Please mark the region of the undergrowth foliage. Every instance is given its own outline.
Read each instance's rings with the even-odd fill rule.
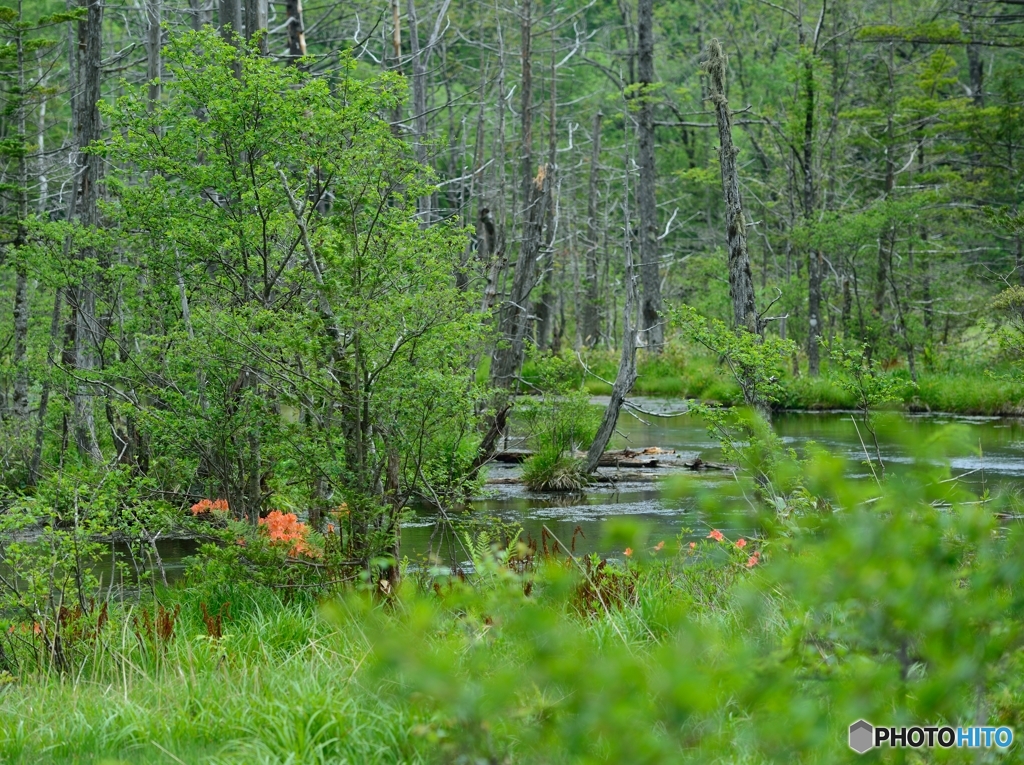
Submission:
[[[58,619],[70,657],[81,687],[54,681],[60,667],[30,659],[41,652],[45,637],[22,618],[11,620],[2,640],[9,678],[0,703],[0,758],[29,761],[45,749],[52,761],[69,761],[88,751],[138,762],[129,753],[153,740],[185,761],[246,762],[255,757],[306,762],[364,761],[367,751],[387,752],[379,761],[552,763],[779,762],[833,763],[853,756],[845,746],[846,727],[859,717],[883,724],[982,724],[1018,726],[1024,721],[1024,532],[1017,526],[1000,527],[995,513],[1015,511],[1012,496],[978,501],[936,456],[964,453],[964,434],[953,428],[932,442],[904,444],[914,463],[877,481],[844,478],[849,466],[821,449],[799,459],[784,451],[773,456],[770,489],[745,472],[738,496],[688,481],[674,488],[694,495],[704,518],[731,517],[745,505],[750,531],[740,534],[711,527],[700,542],[686,529],[677,539],[651,540],[641,525],[619,522],[610,532],[623,554],[605,559],[575,554],[575,538],[524,539],[512,529],[466,537],[472,576],[427,572],[406,577],[385,599],[373,587],[315,599],[309,590],[259,572],[285,559],[199,557],[190,574],[190,587],[161,593],[161,601],[136,609],[109,600],[100,625],[74,609]],[[70,702],[72,692],[122,716],[132,703],[137,724],[113,738],[98,739],[50,710]],[[252,685],[257,666],[260,686],[289,700],[278,707],[276,733],[247,726],[269,698]],[[220,555],[288,555],[284,545],[254,533],[244,546],[224,543]],[[158,725],[170,708],[180,717],[173,727]],[[18,732],[21,719],[32,725],[32,740]],[[882,750],[876,757],[895,763],[898,752]]]

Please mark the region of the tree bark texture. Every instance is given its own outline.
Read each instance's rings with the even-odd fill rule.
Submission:
[[[413,146],[417,163],[426,164],[427,160],[426,142],[427,126],[426,83],[426,64],[420,46],[417,17],[414,0],[407,0],[407,11],[409,28],[411,76],[413,117]],[[417,204],[421,225],[429,224],[431,216],[431,196],[424,196],[418,200]]]
[[[287,27],[289,55],[292,60],[305,56],[307,52],[301,0],[286,0],[286,11],[288,18]],[[400,32],[396,27],[395,34],[400,36]]]
[[[637,201],[640,220],[640,265],[643,295],[642,302],[642,318],[646,344],[651,350],[659,351],[664,343],[664,330],[661,317],[662,307],[658,246],[658,220],[655,190],[656,175],[655,160],[655,135],[653,93],[654,69],[653,0],[638,0],[638,78],[640,103],[638,134],[638,152],[639,174],[637,190]]]
[[[817,203],[817,197],[815,185],[814,126],[815,93],[814,70],[811,58],[807,57],[804,64],[804,122],[803,149],[803,203],[805,220],[812,221]],[[822,254],[812,247],[808,253],[808,373],[812,376],[817,376],[820,371],[819,339],[821,328],[820,308],[821,304],[821,284]]]
[[[161,73],[161,34],[162,0],[147,0],[146,7],[148,28],[147,29],[147,78],[149,82],[149,90],[148,94],[151,104],[155,104],[160,99],[161,87],[160,83]]]
[[[100,137],[100,117],[98,107],[100,97],[103,0],[90,0],[85,20],[80,23],[80,81],[82,85],[77,120],[78,192],[81,224],[88,227],[99,225],[99,183],[102,164],[98,154],[85,152],[85,148]],[[72,298],[75,310],[74,364],[78,378],[74,395],[74,428],[76,445],[81,457],[94,463],[102,462],[102,457],[97,440],[93,402],[94,389],[87,380],[95,365],[101,334],[96,315],[96,297],[92,275],[84,274],[73,292]],[[95,253],[87,247],[79,258],[85,262],[95,257]]]
[[[14,352],[13,356],[14,382],[12,401],[12,411],[19,428],[23,426],[28,416],[29,375],[26,367],[29,314],[30,308],[27,267],[20,249],[26,244],[26,223],[29,211],[28,160],[25,152],[19,152],[17,159],[17,218],[14,245],[15,269],[16,273],[13,318],[14,322]],[[26,68],[25,41],[22,31],[17,31],[15,42],[18,92],[13,101],[17,134],[17,140],[23,145],[27,143],[26,86]],[[19,3],[19,17],[21,10]]]
[[[592,443],[587,453],[584,469],[587,474],[591,473],[597,468],[602,455],[615,429],[619,412],[637,379],[636,360],[638,327],[636,319],[638,299],[631,249],[626,247],[626,276],[625,280],[626,296],[623,312],[623,325],[622,346],[618,370],[609,401]]]
[[[598,266],[598,215],[597,204],[601,142],[601,127],[603,116],[600,111],[595,114],[592,130],[591,162],[589,175],[588,192],[586,234],[586,283],[583,309],[581,335],[583,343],[586,347],[594,347],[600,339],[600,300]]]
[[[713,39],[708,43],[706,67],[709,77],[709,96],[715,109],[720,147],[720,163],[723,191],[726,209],[726,221],[729,280],[734,322],[735,327],[744,327],[751,333],[762,334],[763,330],[756,308],[754,287],[746,237],[746,227],[743,216],[736,157],[738,152],[732,141],[732,121],[725,89],[726,60],[718,39]]]
[[[511,389],[523,359],[525,339],[529,322],[529,297],[537,281],[537,263],[541,248],[543,228],[547,213],[552,180],[547,165],[542,165],[534,176],[532,146],[533,112],[533,89],[531,61],[532,49],[532,24],[530,0],[525,0],[522,9],[521,42],[522,71],[521,88],[521,140],[522,216],[523,226],[522,241],[515,267],[511,292],[503,308],[500,325],[502,341],[496,350],[492,368],[492,383],[499,389]]]
[[[268,55],[267,27],[268,21],[268,0],[245,0],[244,12],[245,16],[245,35],[247,40],[252,41],[255,35],[261,33],[258,49],[261,55]]]
[[[219,4],[218,21],[218,27],[223,38],[230,43],[234,43],[233,35],[241,35],[243,32],[243,13],[242,4],[243,0],[220,0]]]

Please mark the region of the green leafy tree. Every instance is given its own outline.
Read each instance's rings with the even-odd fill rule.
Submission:
[[[382,118],[404,97],[400,79],[389,75],[363,82],[347,66],[332,83],[294,68],[280,68],[239,41],[231,46],[207,30],[174,38],[166,50],[165,100],[152,104],[144,87],[133,87],[106,112],[115,129],[100,150],[122,169],[110,180],[117,199],[109,213],[119,222],[117,295],[108,308],[120,318],[105,338],[110,356],[103,379],[119,398],[112,420],[139,468],[156,470],[186,491],[227,498],[235,517],[255,520],[270,507],[290,504],[316,512],[345,501],[348,511],[342,529],[347,546],[364,561],[383,551],[396,552],[401,510],[423,481],[427,464],[456,462],[471,431],[473,388],[463,372],[479,338],[472,293],[455,289],[453,275],[465,242],[455,224],[420,227],[414,217],[416,198],[429,193],[424,171]],[[128,431],[144,433],[147,441],[132,441]]]

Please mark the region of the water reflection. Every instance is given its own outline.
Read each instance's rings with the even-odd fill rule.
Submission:
[[[670,496],[656,480],[659,471],[651,470],[644,480],[594,486],[584,494],[537,494],[518,484],[489,484],[486,493],[464,508],[450,510],[443,516],[433,508],[413,507],[402,531],[402,552],[415,562],[425,562],[428,552],[438,553],[443,560],[465,565],[468,561],[464,535],[486,526],[492,518],[508,526],[522,527],[524,536],[539,542],[545,527],[567,545],[577,528],[576,552],[614,556],[622,553],[603,539],[610,519],[627,517],[648,527],[650,543],[676,538],[687,527],[690,531],[683,540],[706,538],[710,522],[732,538],[749,532],[749,520],[742,513],[704,518],[691,494],[683,497]],[[879,450],[890,472],[897,474],[914,463],[913,449],[931,444],[947,425],[962,425],[962,450],[950,459],[953,474],[977,491],[1024,487],[1024,420],[1013,418],[925,415],[901,415],[896,431],[879,431]],[[871,477],[864,463],[863,425],[859,434],[849,412],[780,413],[773,424],[786,445],[802,454],[812,442],[848,460],[851,477]],[[674,418],[643,417],[644,421],[623,415],[610,448],[657,446],[676,450],[684,460],[699,456],[706,461],[722,461],[721,450],[699,419],[688,415]],[[157,544],[168,580],[179,577],[183,569],[182,559],[195,552],[195,541],[166,539]],[[727,493],[736,493],[736,484],[729,474],[701,473],[682,476],[696,490],[711,488]],[[679,410],[679,401],[647,399],[641,405],[649,411],[666,412]],[[496,465],[491,470],[491,478],[508,479],[518,474],[519,466]],[[115,549],[117,560],[131,560],[128,549]],[[109,561],[104,579],[109,581]]]

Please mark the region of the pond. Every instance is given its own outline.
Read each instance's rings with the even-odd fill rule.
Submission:
[[[474,500],[466,509],[447,513],[459,534],[439,525],[440,513],[423,507],[402,530],[403,553],[415,559],[432,550],[444,559],[462,562],[468,558],[462,538],[466,530],[488,517],[523,529],[523,535],[540,543],[545,527],[568,546],[576,530],[576,552],[621,556],[622,546],[606,539],[610,522],[625,517],[646,525],[651,543],[678,538],[705,539],[711,527],[696,509],[696,500],[686,492],[666,491],[666,481],[626,481],[616,484],[597,484],[582,495],[571,496],[530,492],[520,485],[488,485],[487,496]],[[896,473],[913,463],[914,445],[924,445],[957,424],[962,451],[950,460],[952,473],[977,491],[1024,487],[1024,418],[954,416],[941,414],[894,414],[889,428],[879,430],[879,451],[888,471]],[[778,412],[772,423],[785,444],[801,454],[810,441],[848,460],[851,476],[869,477],[864,448],[874,454],[874,445],[862,424],[856,425],[853,412]],[[625,414],[619,417],[618,431],[609,449],[656,447],[677,450],[686,460],[699,456],[705,461],[722,461],[720,446],[709,435],[703,421],[693,416],[659,417],[640,415],[642,420]],[[673,480],[730,491],[737,485],[729,472],[673,473]],[[716,515],[713,524],[731,538],[750,532],[748,517],[741,513],[731,516]],[[633,400],[645,410],[662,414],[679,411],[680,401],[638,398]],[[516,475],[518,467],[493,465],[489,476],[500,478]],[[659,470],[628,471],[647,473],[654,479]],[[594,403],[604,404],[608,399],[594,398]]]
[[[618,518],[640,522],[648,529],[650,543],[672,539],[695,540],[706,538],[713,520],[702,516],[690,491],[666,491],[665,470],[632,469],[634,479],[594,485],[583,495],[533,493],[520,484],[489,483],[484,494],[463,508],[446,512],[450,525],[435,508],[416,507],[402,528],[402,553],[417,565],[424,564],[430,551],[446,562],[469,568],[464,536],[475,529],[495,528],[496,522],[521,530],[540,545],[546,529],[565,546],[574,545],[578,554],[596,552],[609,557],[621,557],[624,545],[608,538],[607,531]],[[913,445],[929,443],[951,425],[959,425],[964,450],[950,461],[953,473],[977,491],[1024,488],[1024,419],[926,414],[893,415],[895,426],[879,434],[879,450],[888,471],[897,473],[913,462]],[[812,442],[848,459],[851,476],[869,477],[862,440],[871,438],[856,426],[851,412],[778,413],[772,423],[785,444],[800,453]],[[703,422],[694,416],[660,417],[642,415],[642,420],[623,413],[610,449],[657,447],[676,450],[687,461],[698,456],[709,463],[722,461],[720,446],[709,435]],[[739,486],[728,471],[685,472],[671,472],[672,481],[697,489],[706,487],[736,494]],[[191,540],[169,539],[157,542],[167,578],[172,581],[183,572],[183,558],[194,553],[198,545]],[[738,511],[733,516],[716,514],[712,524],[732,539],[750,532],[749,517]],[[680,410],[679,400],[634,399],[644,410],[664,414]],[[498,480],[516,477],[520,469],[517,465],[491,465],[488,478]],[[127,550],[119,549],[117,558],[128,560]],[[594,404],[605,404],[607,399],[594,398]]]

